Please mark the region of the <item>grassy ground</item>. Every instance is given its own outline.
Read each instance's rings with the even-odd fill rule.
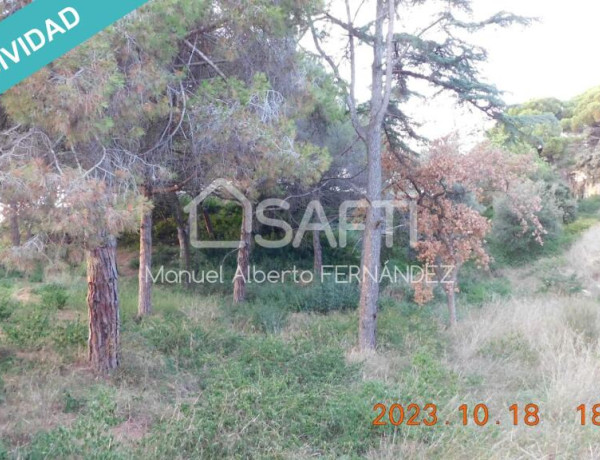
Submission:
[[[120,370],[106,379],[93,375],[86,367],[85,285],[80,278],[66,276],[49,286],[11,278],[0,283],[0,458],[293,458],[325,457],[334,458],[600,458],[600,426],[581,426],[575,408],[582,403],[600,403],[597,390],[600,379],[600,319],[599,314],[600,228],[592,225],[565,254],[524,267],[506,270],[497,278],[468,274],[460,301],[460,326],[452,332],[445,328],[445,312],[442,301],[423,308],[410,303],[402,290],[385,289],[379,321],[379,351],[371,356],[354,352],[357,319],[354,288],[292,286],[252,291],[250,304],[235,308],[216,294],[207,296],[163,286],[155,290],[155,315],[141,322],[135,320],[136,283],[126,277],[121,285],[123,358]],[[435,426],[373,427],[374,403],[437,403],[440,422]],[[541,421],[537,427],[513,426],[509,405],[539,404]],[[488,405],[491,421],[484,427],[461,424],[458,405]]]

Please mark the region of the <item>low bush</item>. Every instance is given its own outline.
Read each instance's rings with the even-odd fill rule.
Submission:
[[[446,401],[457,393],[459,385],[459,380],[458,375],[445,367],[441,361],[439,355],[433,351],[425,347],[416,352],[413,356],[411,364],[406,373],[403,383],[403,399],[405,402],[426,401],[435,401],[439,403]]]
[[[594,225],[598,223],[598,218],[584,217],[577,220],[565,226],[565,230],[566,234],[570,237],[575,237],[581,234],[590,228]]]
[[[530,223],[528,228],[522,228],[522,219],[512,208],[507,198],[497,200],[494,204],[494,213],[492,229],[489,239],[490,252],[497,263],[509,265],[522,265],[542,256],[546,256],[555,254],[564,248],[572,240],[565,235],[563,223],[564,214],[551,193],[547,191],[543,197],[543,208],[538,212],[537,216],[545,231],[542,244],[535,238],[535,228]]]
[[[85,323],[78,321],[68,321],[65,326],[60,326],[53,330],[52,337],[54,343],[57,348],[61,350],[66,350],[73,347],[85,346],[88,334],[87,326]]]
[[[600,196],[594,196],[580,201],[578,206],[579,212],[580,217],[593,217],[597,219],[600,217]]]
[[[48,311],[37,306],[26,311],[19,309],[11,315],[10,320],[3,325],[3,330],[8,341],[18,347],[26,349],[39,349],[44,345],[46,337],[50,335],[51,331]]]
[[[8,320],[12,314],[19,306],[19,302],[13,299],[9,290],[0,289],[0,321]]]
[[[533,349],[521,332],[514,332],[504,336],[490,339],[479,351],[481,355],[497,359],[516,360],[532,365],[537,363],[539,359],[538,353]]]
[[[0,376],[0,405],[2,405],[5,400],[5,389],[4,382],[1,375]],[[2,457],[1,453],[2,451],[2,445],[0,440],[0,460]]]
[[[496,277],[488,272],[485,272],[469,266],[470,267],[464,267],[459,276],[459,292],[457,299],[459,304],[466,303],[471,305],[480,306],[499,297],[501,298],[508,297],[512,291],[510,282],[507,278]]]
[[[8,460],[9,458],[9,454],[8,450],[5,446],[2,440],[0,440],[0,460]]]
[[[65,286],[58,284],[47,284],[35,290],[35,292],[41,297],[41,303],[43,307],[53,310],[61,310],[65,308],[69,298],[67,290]]]
[[[33,283],[39,283],[43,282],[44,278],[44,268],[42,264],[38,263],[28,277],[29,281]]]
[[[333,311],[351,310],[357,308],[359,291],[358,286],[354,283],[337,283],[332,280],[327,280],[321,283],[317,281],[307,285],[302,285],[289,283],[278,285],[264,285],[252,290],[250,300],[255,303],[276,306],[284,310],[299,312],[308,312],[327,313]]]
[[[563,273],[555,270],[545,274],[541,278],[543,285],[540,291],[545,293],[549,292],[561,295],[570,295],[578,293],[583,290],[583,284],[576,274]]]

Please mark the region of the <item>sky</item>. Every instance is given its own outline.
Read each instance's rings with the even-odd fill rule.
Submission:
[[[548,0],[476,0],[474,4],[477,14],[491,14],[496,10],[505,10],[526,16],[540,17],[540,21],[526,28],[518,27],[492,32],[482,32],[480,44],[489,50],[489,62],[484,69],[485,75],[500,88],[506,91],[505,99],[511,103],[520,102],[533,98],[548,97],[553,96],[562,99],[569,99],[594,86],[600,85],[600,62],[597,44],[600,14],[600,2],[593,0],[572,0],[568,1]]]
[[[600,60],[597,44],[597,32],[600,28],[600,3],[595,0],[473,0],[473,19],[484,19],[500,11],[508,11],[519,15],[538,18],[532,25],[489,29],[471,35],[470,41],[488,50],[489,55],[488,62],[481,67],[483,78],[504,91],[504,100],[509,104],[524,102],[533,98],[553,97],[568,100],[595,86],[600,85]],[[412,105],[411,115],[422,124],[421,132],[431,138],[440,137],[455,131],[470,139],[481,138],[485,129],[490,128],[490,122],[480,114],[467,109],[458,109],[450,97],[441,97],[426,101],[415,101]],[[359,60],[357,94],[362,101],[369,97],[371,52],[363,46],[358,53]],[[415,24],[419,24],[418,31],[427,21],[426,15],[436,12],[440,2],[430,2],[431,7],[412,16],[399,9],[400,27],[410,29]],[[343,0],[332,0],[332,13],[341,19],[345,19],[345,9]],[[371,1],[365,0],[357,18],[371,19],[373,6]],[[338,47],[331,43],[329,49],[339,54],[345,39],[340,38]],[[362,4],[360,0],[351,0],[351,6]]]
[[[600,14],[600,2],[592,0],[474,0],[473,4],[475,17],[483,18],[502,10],[539,19],[528,26],[513,26],[509,28],[483,31],[474,36],[474,42],[488,50],[489,56],[488,61],[482,68],[483,77],[505,92],[503,98],[509,104],[521,103],[535,98],[554,97],[564,100],[569,100],[591,88],[600,85],[600,60],[596,45]],[[483,136],[483,132],[490,127],[490,122],[481,115],[458,109],[450,100],[431,101],[420,111],[426,135],[435,138],[456,130],[464,137],[475,141]]]

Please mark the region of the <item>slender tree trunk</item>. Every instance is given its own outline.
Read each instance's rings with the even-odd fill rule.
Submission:
[[[362,270],[359,312],[359,350],[373,350],[376,346],[377,312],[378,308],[381,241],[382,234],[381,209],[370,205],[367,209],[361,264]],[[367,197],[370,204],[381,199],[382,176],[381,169],[381,148],[380,129],[375,128],[369,139],[368,146],[368,176]]]
[[[449,312],[449,319],[450,327],[454,328],[457,324],[456,306],[454,284],[452,287],[448,286],[446,290],[447,304]]]
[[[358,345],[360,350],[374,350],[376,346],[377,313],[378,307],[382,227],[381,209],[373,204],[382,198],[382,124],[389,102],[392,88],[393,54],[394,2],[377,0],[373,50],[372,79],[369,121],[365,134],[367,153],[367,190],[366,197],[368,202],[361,262],[361,287],[359,309],[359,336]],[[384,36],[384,25],[387,20],[387,36]]]
[[[314,269],[315,275],[321,278],[322,274],[322,268],[323,264],[322,257],[322,248],[320,236],[320,231],[316,230],[313,230],[313,241]]]
[[[458,269],[454,268],[447,283],[443,286],[446,294],[447,299],[447,303],[449,314],[449,324],[451,328],[455,327],[457,324],[456,297],[456,293]]]
[[[206,229],[210,239],[215,239],[214,230],[210,216],[207,209],[203,207],[202,208],[203,218],[204,220]]]
[[[140,242],[139,265],[139,277],[138,317],[142,317],[148,315],[152,312],[152,279],[150,275],[152,267],[152,209],[142,211],[140,227]],[[150,191],[146,189],[145,192],[146,197],[150,198]]]
[[[118,278],[116,260],[116,239],[111,237],[106,240],[103,246],[87,251],[87,270],[88,292],[87,297],[89,321],[88,356],[92,367],[98,372],[104,373],[119,367],[120,343],[120,321],[118,287]]]
[[[18,212],[16,203],[12,202],[9,205],[10,234],[11,236],[11,245],[14,247],[19,247],[21,244],[20,232]]]
[[[409,204],[409,250],[408,252],[409,260],[417,260],[417,254],[418,232],[418,207],[417,200],[411,198]]]
[[[246,277],[248,273],[250,254],[251,236],[251,232],[248,232],[246,228],[246,218],[245,213],[243,213],[241,229],[240,244],[237,256],[237,264],[236,275],[234,281],[234,290],[233,297],[234,303],[240,303],[245,301],[246,297]]]
[[[173,195],[173,203],[175,215],[180,252],[180,269],[189,271],[191,266],[189,233],[186,221],[183,216],[183,213],[179,199],[175,193]]]

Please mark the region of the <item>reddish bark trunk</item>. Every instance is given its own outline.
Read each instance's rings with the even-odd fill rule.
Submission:
[[[88,356],[92,367],[98,372],[105,373],[119,366],[120,344],[120,321],[118,287],[118,278],[116,260],[116,240],[112,237],[107,239],[104,245],[87,252],[87,270],[88,292],[87,297],[89,321]]]

